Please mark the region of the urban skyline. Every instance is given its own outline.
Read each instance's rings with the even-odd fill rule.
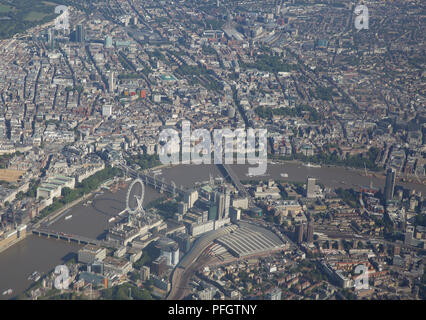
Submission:
[[[0,1],[0,252],[0,299],[207,300],[425,300],[426,292],[424,268],[426,244],[426,131],[424,2],[418,0],[372,1],[362,3],[346,0],[173,1],[137,0],[35,2],[31,0]]]

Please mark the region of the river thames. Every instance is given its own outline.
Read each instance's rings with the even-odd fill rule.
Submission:
[[[14,290],[12,297],[21,293],[32,283],[27,278],[34,270],[44,274],[54,269],[58,265],[69,259],[76,256],[78,250],[81,246],[75,243],[69,243],[59,240],[47,239],[29,235],[28,237],[0,254],[0,294],[10,288]],[[51,222],[48,227],[58,231],[99,239],[104,237],[106,231],[111,224],[109,220],[125,208],[126,187],[115,192],[105,191],[96,194],[90,199],[91,203],[83,202],[69,209]],[[252,177],[248,176],[248,165],[232,165],[232,168],[241,180],[266,180],[270,179],[297,182],[305,182],[308,175],[314,177],[326,187],[357,188],[370,185],[370,178],[374,187],[383,189],[384,179],[364,176],[364,170],[356,170],[339,167],[324,167],[319,168],[307,167],[300,163],[290,162],[283,164],[268,164],[267,173],[263,176]],[[223,177],[216,165],[179,165],[165,168],[157,172],[160,179],[164,178],[166,182],[173,182],[178,186],[182,185],[186,188],[192,188],[196,182],[208,181],[210,177]],[[162,196],[161,194],[149,187],[145,187],[144,205]],[[396,183],[426,194],[426,185],[418,183]],[[1,295],[0,299],[7,299],[11,297]],[[289,175],[285,178],[281,177],[282,172]]]

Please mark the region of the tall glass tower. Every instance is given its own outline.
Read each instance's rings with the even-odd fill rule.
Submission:
[[[76,27],[76,41],[80,43],[85,41],[85,33],[84,26],[80,24],[79,23]]]
[[[388,201],[392,199],[394,195],[395,182],[396,178],[396,172],[394,168],[389,168],[387,171],[386,177],[385,190],[384,189],[385,195],[385,200]]]

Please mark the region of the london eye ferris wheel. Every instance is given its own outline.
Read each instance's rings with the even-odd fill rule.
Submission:
[[[126,209],[129,214],[145,214],[145,212],[142,205],[143,203],[144,195],[145,191],[143,182],[140,178],[136,178],[138,179],[133,180],[128,189],[126,199]]]

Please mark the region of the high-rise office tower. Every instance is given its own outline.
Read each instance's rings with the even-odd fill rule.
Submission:
[[[151,271],[156,274],[161,276],[166,270],[167,268],[167,258],[164,256],[160,255],[154,262],[153,260]]]
[[[188,190],[185,195],[185,199],[184,202],[187,203],[187,207],[188,209],[192,208],[197,200],[198,200],[199,196],[198,191],[194,189],[190,189],[192,190]]]
[[[210,204],[211,204],[208,211],[208,220],[217,220],[218,213],[217,211],[217,207],[215,203],[211,202]]]
[[[307,178],[306,189],[306,197],[309,198],[315,198],[316,183],[316,179],[311,177],[309,177]]]
[[[220,220],[224,218],[225,210],[225,195],[222,193],[220,193],[216,195],[216,204],[218,212],[217,219]]]
[[[298,224],[297,231],[297,241],[299,244],[303,242],[304,225],[305,224],[300,224],[299,226]]]
[[[178,205],[178,213],[183,215],[187,213],[188,207],[188,203],[183,202],[179,202]]]
[[[112,70],[109,74],[108,83],[109,90],[111,93],[114,92],[115,88],[114,83],[114,73]]]
[[[55,32],[53,28],[49,28],[48,31],[48,45],[50,49],[53,49],[55,46]]]
[[[394,168],[389,168],[387,171],[386,177],[385,190],[384,189],[385,196],[385,200],[388,201],[392,199],[394,195],[395,182],[396,178],[396,172]]]
[[[145,281],[150,279],[150,268],[147,266],[142,266],[140,270],[140,274],[142,282],[143,281]]]
[[[408,245],[412,245],[413,238],[414,232],[414,228],[413,226],[409,226],[406,231],[404,235],[404,244]]]
[[[311,221],[308,223],[307,230],[307,234],[306,238],[308,243],[312,243],[313,241],[313,237],[314,229],[313,224]]]
[[[230,194],[230,190],[227,188],[226,187],[224,198],[225,196],[224,203],[224,214],[223,218],[225,218],[229,217],[230,201],[231,196]]]
[[[84,26],[80,24],[79,23],[76,27],[76,41],[81,43],[85,41],[85,33]]]

